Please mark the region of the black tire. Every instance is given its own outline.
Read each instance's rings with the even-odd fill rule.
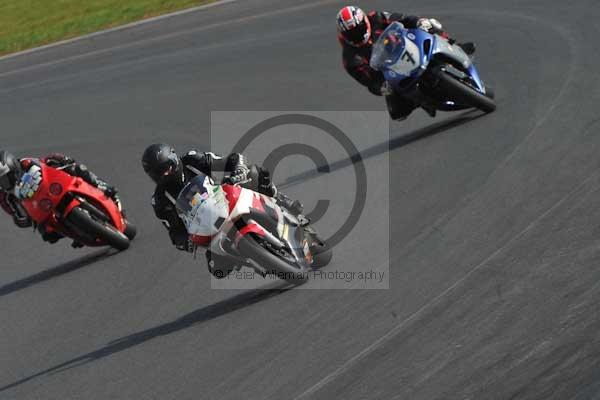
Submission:
[[[255,238],[251,236],[246,236],[241,238],[238,245],[238,249],[241,255],[252,259],[264,268],[270,273],[284,279],[286,281],[297,286],[305,283],[308,279],[308,273],[274,254],[259,244]]]
[[[125,234],[121,233],[114,227],[104,222],[98,221],[92,218],[90,214],[78,207],[75,207],[68,216],[66,222],[70,225],[74,226],[86,233],[90,236],[98,238],[110,246],[120,251],[128,249],[130,245],[130,241]]]
[[[135,238],[137,234],[137,227],[128,221],[126,221],[126,225],[125,228],[124,233],[130,241],[134,239]]]
[[[474,89],[463,83],[458,80],[444,71],[440,71],[439,78],[439,87],[452,98],[461,103],[465,103],[488,113],[492,112],[496,110],[496,104],[492,99],[480,93]]]
[[[413,103],[395,93],[393,93],[385,97],[386,103],[391,120],[402,120],[407,118],[412,112],[416,107]]]
[[[311,248],[313,255],[313,263],[312,267],[317,269],[322,268],[328,265],[332,258],[333,254],[332,250],[329,245],[317,236],[313,236],[313,240]]]

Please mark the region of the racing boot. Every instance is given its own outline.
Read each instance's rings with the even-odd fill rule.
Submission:
[[[261,168],[259,178],[259,184],[258,191],[261,193],[274,198],[277,204],[287,210],[292,214],[297,217],[302,227],[310,222],[302,213],[303,211],[303,206],[301,202],[297,200],[293,200],[284,194],[278,191],[278,190],[271,180],[269,171]]]
[[[99,181],[99,185],[97,186],[105,195],[107,197],[113,200],[124,217],[126,218],[125,212],[123,209],[122,204],[118,195],[118,190],[113,186],[111,186],[105,183],[106,182]]]
[[[457,43],[457,44],[466,54],[470,56],[474,54],[476,50],[476,47],[474,43],[472,42],[466,42],[462,43]]]
[[[37,229],[40,233],[43,241],[48,242],[46,243],[54,244],[64,237],[63,235],[55,231],[50,231],[50,232],[46,229],[45,225],[42,224],[37,226]]]
[[[82,178],[83,180],[102,191],[105,195],[107,197],[111,199],[120,207],[120,201],[117,195],[118,191],[115,187],[110,185],[104,181],[99,178],[93,173],[83,164],[79,164],[76,168],[76,175]]]
[[[114,186],[109,185],[104,182],[99,182],[97,188],[101,190],[105,195],[107,197],[111,199],[116,202],[119,206],[120,202],[118,195],[117,197],[118,191]]]
[[[278,205],[284,208],[294,215],[300,215],[303,211],[303,207],[302,203],[298,200],[293,200],[284,194],[279,191],[274,197]]]
[[[303,207],[302,203],[298,200],[293,200],[289,198],[289,197],[282,193],[277,193],[274,197],[278,205],[285,209],[297,218],[300,226],[304,227],[310,224],[310,219],[303,214]]]

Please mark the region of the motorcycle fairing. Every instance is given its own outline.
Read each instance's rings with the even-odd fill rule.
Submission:
[[[113,201],[107,198],[103,192],[77,177],[72,176],[63,171],[45,165],[40,162],[40,166],[34,165],[29,169],[39,168],[41,177],[37,183],[38,187],[29,198],[29,190],[26,198],[21,198],[23,207],[27,210],[29,216],[38,224],[46,224],[50,222],[48,228],[60,230],[60,221],[68,216],[72,209],[80,205],[80,198],[86,199],[107,213],[115,227],[122,232],[125,227],[125,223],[117,206]],[[37,172],[33,171],[30,178],[22,178],[23,187],[37,181]],[[52,184],[60,184],[62,190],[56,194],[50,190]],[[42,201],[50,201],[52,207],[44,209],[40,206]],[[15,194],[18,190],[21,183],[15,189]],[[64,203],[66,198],[68,202]]]
[[[460,65],[471,77],[481,92],[485,94],[485,88],[471,59],[459,46],[452,44],[446,39],[439,35],[431,34],[420,29],[406,29],[400,22],[394,22],[383,32],[375,46],[373,53],[376,57],[372,58],[371,64],[373,68],[382,72],[386,80],[394,85],[402,87],[409,87],[412,83],[416,82],[427,69],[432,59],[436,56],[440,56],[450,60],[456,65]]]

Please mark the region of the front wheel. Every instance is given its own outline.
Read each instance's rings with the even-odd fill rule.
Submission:
[[[128,249],[130,245],[130,241],[127,236],[119,231],[113,226],[105,222],[94,219],[90,214],[79,207],[75,207],[70,213],[66,220],[67,224],[73,226],[78,230],[85,232],[86,235],[102,242],[120,251]]]
[[[261,244],[261,239],[252,235],[241,237],[238,246],[238,250],[242,256],[252,259],[256,262],[270,274],[278,277],[294,285],[300,285],[304,283],[308,280],[308,276],[307,272],[295,264],[287,261],[280,256],[269,250]]]
[[[441,70],[438,76],[439,80],[438,86],[450,97],[461,103],[464,103],[479,109],[487,113],[490,113],[496,110],[496,104],[491,98],[479,92],[468,85],[460,81],[446,72]]]

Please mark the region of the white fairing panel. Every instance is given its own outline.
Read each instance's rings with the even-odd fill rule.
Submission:
[[[181,216],[187,228],[188,232],[193,235],[206,236],[213,236],[218,232],[225,220],[229,215],[229,204],[222,189],[218,186],[216,186],[217,189],[209,195],[197,193],[193,196],[190,202],[191,209],[186,213]]]
[[[253,197],[258,194],[250,190],[242,188],[237,202],[234,208],[231,213],[231,219],[235,219],[242,215],[249,214],[250,210],[251,205],[252,207]]]
[[[420,51],[416,44],[412,41],[406,38],[405,43],[405,50],[398,60],[393,66],[388,69],[400,75],[404,76],[408,76],[416,69],[420,67],[421,55]]]
[[[436,35],[435,46],[434,44],[433,54],[441,54],[455,60],[465,68],[468,68],[471,64],[471,60],[467,54],[457,45],[452,45],[444,38],[440,36]]]

